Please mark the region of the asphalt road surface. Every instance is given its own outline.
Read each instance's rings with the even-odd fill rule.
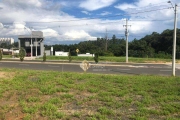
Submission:
[[[120,63],[122,64],[90,64],[89,66],[89,70],[88,68],[87,73],[91,73],[108,74],[121,74],[138,75],[142,75],[140,74],[149,75],[156,75],[171,76],[172,74],[172,69],[171,64],[126,64]],[[0,61],[0,67],[5,68],[15,68],[22,69],[41,70],[50,70],[62,72],[68,72],[66,71],[73,72],[77,72],[82,73],[84,72],[82,68],[80,66],[81,63],[58,63],[40,62],[26,62],[8,61]],[[180,64],[176,64],[176,76],[180,76]]]

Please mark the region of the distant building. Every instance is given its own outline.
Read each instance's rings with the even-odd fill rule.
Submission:
[[[14,39],[12,38],[0,38],[0,45],[3,43],[7,43],[5,44],[10,45],[14,43]]]
[[[68,54],[69,52],[57,51],[55,51],[55,56],[68,56]]]
[[[34,56],[37,56],[35,55],[39,56],[43,56],[44,50],[44,45],[43,40],[44,42],[43,32],[39,31],[32,31],[32,36],[30,35],[19,35],[18,38],[19,42],[18,40],[19,46],[19,50],[21,46],[22,47],[26,50],[26,53],[31,55],[31,53],[33,57]],[[32,53],[31,52],[31,40],[32,42]]]
[[[87,53],[85,54],[78,54],[78,56],[83,57],[94,57],[94,54]]]

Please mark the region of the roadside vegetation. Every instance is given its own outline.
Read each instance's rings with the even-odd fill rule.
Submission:
[[[119,120],[123,119],[142,120],[179,120],[180,114],[180,77],[149,76],[129,75],[131,76],[123,75],[105,75],[82,73],[75,73],[48,71],[37,71],[1,68],[0,69],[0,119],[5,120],[17,119],[30,120],[34,119],[43,120],[53,120],[57,119],[72,120],[78,119],[89,120]]]
[[[172,59],[156,58],[143,58],[133,57],[129,57],[129,62],[142,63],[163,63],[172,62]],[[112,57],[104,56],[98,56],[98,62],[125,62],[126,60],[126,58],[124,57],[114,57],[110,56]],[[72,62],[87,60],[88,61],[94,61],[94,57],[83,57],[71,56],[72,58]],[[46,59],[49,60],[65,61],[68,61],[68,57],[60,56],[47,56]],[[176,60],[179,64],[180,60]],[[41,60],[43,58],[37,58]]]

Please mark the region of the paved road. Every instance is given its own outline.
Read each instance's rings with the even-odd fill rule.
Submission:
[[[115,64],[117,65],[111,64],[90,64],[90,68],[87,71],[87,73],[93,73],[110,74],[133,74],[137,75],[141,74],[156,75],[171,76],[172,74],[172,69],[171,64],[124,64],[124,66],[121,62],[121,64]],[[51,70],[63,72],[65,71],[76,72],[84,72],[80,67],[80,63],[56,63],[44,62],[46,63],[40,62],[26,62],[8,61],[0,61],[0,67],[11,68],[27,69],[38,70]],[[180,64],[176,64],[176,76],[180,76]]]

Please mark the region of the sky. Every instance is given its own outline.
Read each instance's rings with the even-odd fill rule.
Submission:
[[[114,34],[118,38],[125,38],[125,31],[126,19],[128,23],[129,41],[131,41],[136,38],[139,39],[154,32],[160,33],[166,29],[174,29],[174,7],[176,3],[178,6],[177,11],[178,17],[180,14],[180,0],[171,0],[171,3],[168,3],[168,0],[0,0],[0,38],[14,38],[16,42],[19,35],[31,35],[31,30],[36,31],[42,31],[45,38],[44,43],[49,45],[60,44],[72,44],[80,42],[80,41],[97,40],[97,38],[104,38],[107,33],[108,39],[111,39]],[[178,29],[180,26],[180,24],[178,24]],[[180,22],[179,18],[177,23]]]

